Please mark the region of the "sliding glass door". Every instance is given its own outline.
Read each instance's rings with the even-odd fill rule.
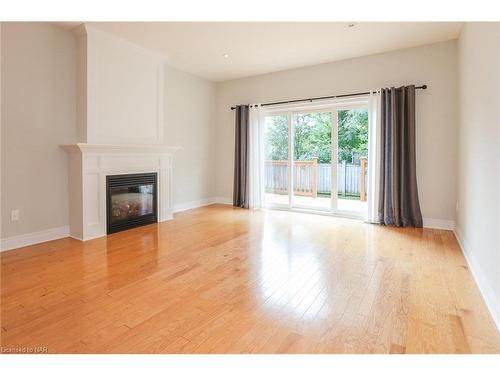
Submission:
[[[367,213],[367,188],[368,154],[368,111],[366,107],[357,105],[349,107],[341,108],[336,111],[337,124],[336,128],[337,140],[336,170],[337,174],[336,179],[336,212],[341,212],[363,215]]]
[[[292,207],[303,209],[311,209],[325,211],[331,211],[331,195],[332,123],[332,111],[311,111],[311,112],[292,113],[293,137],[293,176]]]
[[[265,185],[265,204],[269,206],[286,207],[290,207],[291,197],[289,193],[290,180],[291,178],[290,170],[291,163],[289,149],[290,151],[290,116],[287,114],[278,114],[274,115],[269,115],[265,117],[265,129],[264,133],[265,151],[265,159],[264,176],[263,180]]]
[[[318,211],[347,216],[362,217],[366,215],[367,201],[366,179],[368,167],[368,114],[366,102],[361,101],[348,103],[344,102],[315,108],[302,108],[268,113],[265,119],[265,127],[264,138],[266,154],[264,183],[265,187],[265,202],[268,207]]]

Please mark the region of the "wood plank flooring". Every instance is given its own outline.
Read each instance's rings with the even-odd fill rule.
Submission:
[[[83,243],[69,238],[1,253],[1,348],[46,348],[49,353],[500,353],[500,341],[498,332],[477,288],[452,232],[428,229],[398,229],[365,224],[358,221],[290,212],[241,210],[221,204],[179,213],[173,221],[146,226]]]

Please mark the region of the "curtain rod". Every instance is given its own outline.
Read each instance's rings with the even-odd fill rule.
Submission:
[[[267,106],[283,104],[288,104],[302,102],[310,102],[318,100],[332,99],[346,97],[350,97],[366,95],[370,94],[370,92],[362,92],[358,93],[346,94],[341,95],[337,95],[318,97],[303,99],[288,100],[288,101],[273,102],[265,103],[261,104],[262,107]],[[425,83],[424,85],[415,87],[415,89],[420,89],[424,90],[427,89],[427,85]],[[230,110],[233,110],[237,108],[233,106]],[[252,107],[252,105],[249,106]]]

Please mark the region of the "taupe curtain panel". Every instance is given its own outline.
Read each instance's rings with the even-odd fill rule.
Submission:
[[[235,109],[235,149],[234,172],[233,197],[233,206],[245,208],[249,208],[249,125],[249,105],[238,105]]]
[[[379,203],[378,214],[380,223],[385,225],[398,226],[422,227],[423,223],[419,204],[416,174],[416,157],[415,146],[416,142],[415,127],[415,85],[404,87],[381,89],[381,105],[380,180]]]

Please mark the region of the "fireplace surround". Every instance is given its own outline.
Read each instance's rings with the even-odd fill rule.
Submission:
[[[172,204],[172,179],[173,157],[178,148],[161,145],[116,145],[79,143],[62,147],[69,153],[69,177],[70,199],[69,205],[70,223],[70,236],[83,241],[108,235],[107,198],[107,176],[156,173],[157,178],[156,189],[157,203],[153,205],[157,210],[157,223],[173,219]]]

